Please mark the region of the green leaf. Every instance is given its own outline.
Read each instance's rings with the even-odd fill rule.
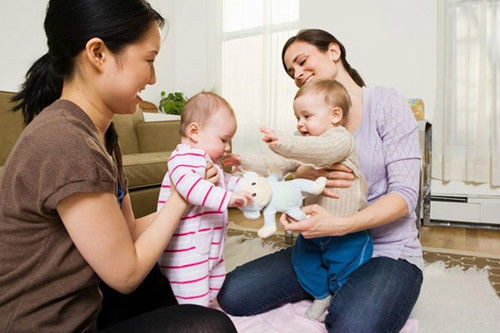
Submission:
[[[162,90],[161,94],[161,98],[159,105],[160,112],[161,111],[168,114],[181,115],[183,109],[186,102],[186,98],[184,96],[182,92],[167,93]]]

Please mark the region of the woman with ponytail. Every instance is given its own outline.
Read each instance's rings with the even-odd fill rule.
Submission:
[[[44,25],[49,51],[32,65],[20,92],[13,98],[17,110],[21,110],[27,125],[6,162],[0,184],[0,332],[93,332],[104,328],[109,332],[236,332],[234,326],[226,315],[219,311],[193,305],[177,305],[169,287],[168,281],[157,280],[154,275],[157,259],[169,241],[188,205],[175,190],[160,212],[135,220],[122,167],[120,150],[112,122],[114,114],[132,114],[141,100],[140,91],[155,82],[154,60],[160,49],[163,18],[144,0],[49,0]],[[206,177],[213,182],[218,182],[215,169],[207,166]],[[111,295],[109,288],[131,295]]]
[[[423,257],[417,229],[416,210],[419,186],[420,158],[417,124],[405,98],[392,89],[377,87],[366,87],[362,78],[348,63],[344,46],[333,36],[324,30],[311,29],[301,31],[286,42],[282,52],[282,61],[286,72],[299,88],[311,80],[334,79],[343,84],[350,94],[352,105],[345,127],[355,136],[361,171],[365,174],[368,185],[368,206],[351,216],[334,216],[317,205],[303,207],[304,212],[312,217],[298,222],[289,222],[284,215],[280,219],[286,231],[298,231],[306,238],[329,236],[341,236],[363,230],[370,230],[374,245],[372,258],[351,274],[347,283],[334,293],[325,321],[328,332],[399,332],[407,320],[418,297],[422,283]],[[244,264],[228,274],[218,298],[220,306],[229,314],[246,316],[265,312],[289,302],[295,302],[309,297],[301,287],[291,265],[292,247]],[[350,170],[340,165],[334,165],[327,169],[317,170],[311,167],[302,167],[297,170],[296,177],[315,179],[321,176],[328,177],[328,187],[323,194],[332,197],[338,197],[334,188],[349,187],[354,176]]]

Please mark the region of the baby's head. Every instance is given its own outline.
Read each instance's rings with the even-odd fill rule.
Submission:
[[[329,129],[341,125],[345,125],[351,105],[350,97],[344,86],[335,80],[316,80],[307,83],[299,89],[295,96],[293,106],[295,115],[297,119],[297,128],[301,135],[305,136],[308,135],[317,136],[322,134]]]
[[[183,110],[181,118],[180,131],[182,142],[195,148],[199,148],[205,151],[215,163],[225,152],[230,151],[230,141],[235,134],[237,125],[233,109],[225,99],[215,93],[209,92],[200,92],[187,100]]]

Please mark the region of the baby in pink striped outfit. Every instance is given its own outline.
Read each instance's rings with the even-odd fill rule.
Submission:
[[[168,171],[163,180],[158,202],[158,210],[163,206],[171,192],[171,184],[174,184],[178,192],[192,205],[184,214],[179,225],[167,247],[159,259],[160,269],[170,282],[174,294],[179,304],[188,303],[209,306],[215,299],[225,279],[225,270],[223,256],[224,241],[228,222],[227,207],[244,207],[253,200],[249,192],[233,192],[239,178],[224,172],[217,160],[230,150],[229,144],[236,131],[236,120],[234,112],[228,102],[216,94],[208,92],[202,92],[187,100],[181,119],[181,141],[168,160]],[[212,163],[217,169],[220,181],[217,186],[204,179],[207,162]]]

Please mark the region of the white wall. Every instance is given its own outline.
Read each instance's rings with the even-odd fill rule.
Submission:
[[[0,90],[12,91],[16,91],[18,87],[23,81],[25,73],[33,62],[47,52],[46,38],[43,29],[43,22],[46,5],[46,1],[32,0],[21,0],[17,1],[0,1],[0,40],[2,44],[2,50],[0,53]]]
[[[303,28],[319,28],[331,32],[346,48],[348,62],[358,71],[369,86],[385,86],[395,88],[407,97],[418,97],[424,100],[426,113],[431,120],[434,108],[436,85],[436,35],[437,27],[436,22],[437,4],[436,0],[353,0],[349,1],[339,0],[302,0],[301,5],[301,20]]]
[[[164,28],[164,38],[161,51],[156,61],[157,81],[156,85],[148,87],[143,94],[143,98],[158,104],[161,90],[172,91],[184,91],[188,96],[202,89],[210,89],[213,85],[209,78],[210,67],[207,63],[207,36],[210,32],[206,29],[207,21],[207,5],[210,0],[150,0],[151,5],[168,20],[168,28]],[[17,91],[24,80],[24,75],[34,61],[47,52],[46,38],[43,28],[43,23],[47,1],[33,0],[21,0],[17,1],[4,0],[0,2],[0,39],[2,43],[2,51],[0,55],[0,90]]]

